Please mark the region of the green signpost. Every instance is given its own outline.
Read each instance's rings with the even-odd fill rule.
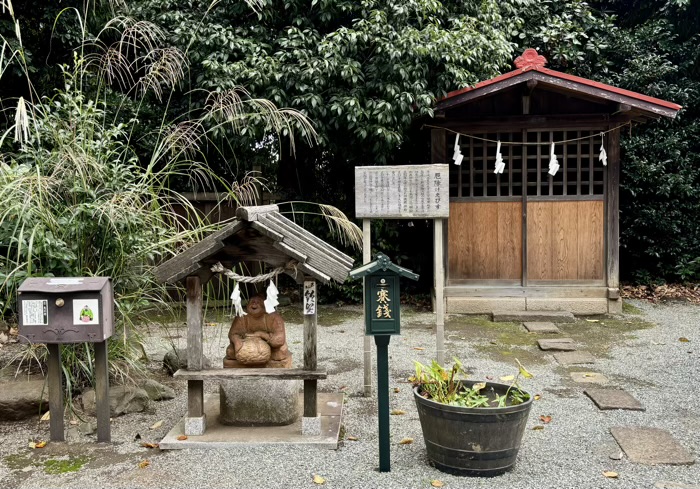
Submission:
[[[390,472],[389,398],[388,365],[388,347],[391,335],[400,335],[400,291],[399,278],[403,277],[418,280],[418,275],[409,270],[392,263],[386,255],[378,253],[375,260],[350,272],[350,278],[364,278],[364,297],[366,325],[366,335],[374,336],[377,349],[377,380],[379,435],[379,472]]]

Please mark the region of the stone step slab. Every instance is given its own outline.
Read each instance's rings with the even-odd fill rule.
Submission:
[[[587,388],[583,393],[588,396],[600,410],[614,410],[619,409],[624,410],[645,411],[645,409],[639,401],[627,392],[621,389]]]
[[[543,322],[533,322],[529,321],[527,322],[523,322],[523,325],[527,331],[531,333],[542,334],[560,334],[561,332],[557,326],[553,322],[549,321]]]
[[[595,372],[570,372],[570,376],[574,382],[581,383],[585,383],[598,384],[602,385],[607,384],[609,380],[605,375]]]
[[[630,460],[635,463],[650,465],[664,464],[671,465],[692,465],[696,459],[682,446],[676,441],[668,431],[656,428],[634,426],[610,427],[610,432]]]
[[[564,352],[554,353],[554,356],[558,363],[562,365],[572,365],[591,364],[595,363],[595,357],[588,352],[582,351],[576,351],[572,352]]]
[[[576,351],[577,348],[575,342],[570,338],[558,338],[554,339],[541,339],[537,340],[538,345],[541,350],[548,351],[552,350],[557,351]]]
[[[492,318],[494,322],[542,322],[565,323],[575,322],[575,318],[572,313],[564,311],[498,311],[496,310],[492,312]]]

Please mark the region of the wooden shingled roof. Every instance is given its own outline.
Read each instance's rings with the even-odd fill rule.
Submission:
[[[212,276],[211,266],[219,262],[226,267],[230,268],[241,262],[262,261],[272,268],[289,266],[290,261],[294,264],[284,271],[298,282],[302,282],[305,276],[311,276],[323,283],[328,283],[332,280],[343,284],[353,264],[353,259],[317,237],[282,215],[276,205],[244,207],[237,209],[236,220],[156,268],[155,275],[160,282],[176,283],[189,276],[198,274],[204,283]]]

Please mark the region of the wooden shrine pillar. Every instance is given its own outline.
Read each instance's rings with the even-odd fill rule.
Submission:
[[[317,370],[317,312],[316,301],[314,300],[313,314],[308,314],[304,310],[304,338],[303,342],[304,356],[304,370],[313,371]],[[304,379],[304,411],[303,416],[306,418],[315,418],[317,415],[317,379]],[[316,295],[316,282],[314,278],[310,277],[304,277],[304,293],[308,290],[313,290],[313,294]]]
[[[608,172],[605,198],[606,218],[606,281],[608,289],[608,313],[622,313],[622,301],[619,295],[619,196],[620,174],[620,127],[609,131],[608,142]]]
[[[370,397],[372,393],[372,340],[370,336],[366,335],[363,330],[364,339],[363,343],[364,363],[364,397]],[[370,219],[363,219],[363,264],[371,263],[371,223]],[[363,306],[363,315],[367,315],[365,309]],[[364,296],[364,280],[363,282],[363,298]],[[364,317],[364,323],[369,319]]]
[[[204,364],[202,343],[203,337],[203,319],[202,286],[200,277],[196,275],[186,277],[186,298],[188,334],[187,339],[187,371],[202,371]],[[188,412],[185,422],[185,435],[203,435],[206,429],[206,418],[204,412],[204,381],[200,379],[188,380]]]

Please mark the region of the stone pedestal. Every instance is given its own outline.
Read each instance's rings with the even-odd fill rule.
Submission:
[[[206,431],[206,415],[203,415],[199,417],[185,417],[184,430],[185,435],[190,436],[199,436],[203,435]]]
[[[219,422],[224,425],[249,426],[273,426],[288,425],[294,423],[298,418],[300,409],[299,402],[299,392],[301,388],[301,382],[296,380],[238,379],[234,381],[225,381],[220,384],[220,409]]]

